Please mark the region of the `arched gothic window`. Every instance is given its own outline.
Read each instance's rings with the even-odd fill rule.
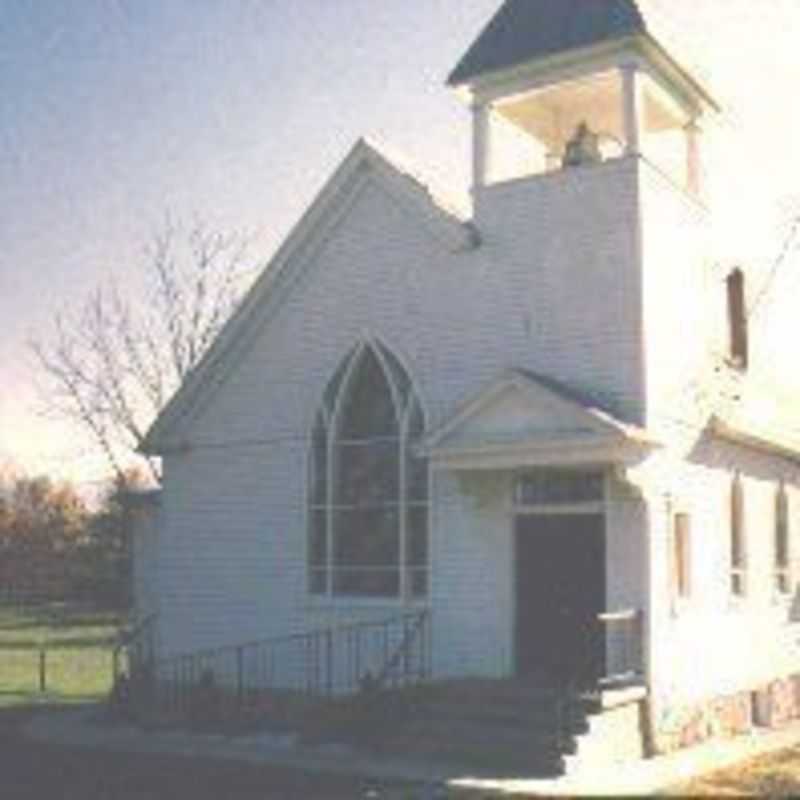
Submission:
[[[413,447],[425,430],[422,408],[408,375],[394,356],[379,344],[360,345],[344,359],[328,385],[313,429],[310,467],[308,567],[310,593],[316,595],[370,597],[425,597],[428,585],[428,462],[414,456]]]

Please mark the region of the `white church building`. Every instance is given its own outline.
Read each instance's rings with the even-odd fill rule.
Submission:
[[[751,306],[761,289],[746,264],[721,259],[713,249],[710,153],[724,111],[706,87],[655,38],[633,0],[507,0],[448,77],[473,122],[471,212],[456,212],[410,170],[367,141],[358,141],[303,216],[204,358],[153,425],[144,449],[163,458],[163,482],[135,541],[137,612],[153,623],[158,659],[321,631],[347,631],[393,619],[405,620],[400,646],[425,628],[425,679],[515,679],[539,685],[630,686],[640,689],[655,748],[662,750],[800,715],[800,609],[796,604],[797,555],[800,550],[800,445],[790,413],[799,409],[758,379],[761,328],[749,323]],[[391,665],[364,651],[374,678]],[[778,278],[763,290],[781,293]]]

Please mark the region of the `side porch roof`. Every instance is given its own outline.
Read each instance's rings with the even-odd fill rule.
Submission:
[[[800,436],[796,430],[789,429],[786,425],[767,418],[757,422],[730,415],[713,415],[710,419],[707,427],[710,433],[720,439],[744,446],[754,450],[788,459],[800,464]]]
[[[756,451],[800,463],[800,419],[797,393],[793,387],[761,373],[739,374],[728,375],[727,402],[722,403],[710,416],[706,424],[706,431],[713,437],[749,448]]]

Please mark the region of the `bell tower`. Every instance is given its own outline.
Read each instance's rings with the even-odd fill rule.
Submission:
[[[484,187],[528,176],[589,165],[627,156],[641,156],[668,175],[680,187],[694,196],[702,196],[701,130],[708,114],[718,108],[709,94],[652,36],[634,0],[507,0],[451,73],[448,82],[469,104],[473,117],[473,188],[476,198]]]
[[[685,394],[686,377],[700,373],[711,333],[708,309],[714,289],[710,265],[709,211],[704,196],[701,133],[719,109],[710,94],[651,34],[635,0],[506,0],[448,78],[471,110],[473,123],[473,213],[484,247],[516,287],[522,325],[530,341],[530,368],[595,395],[623,419],[642,424],[672,413]],[[693,332],[677,345],[675,331]]]

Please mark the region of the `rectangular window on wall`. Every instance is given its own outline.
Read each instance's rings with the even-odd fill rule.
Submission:
[[[691,521],[689,513],[676,513],[673,520],[672,559],[672,584],[673,598],[689,598],[691,591],[690,555],[691,547]]]
[[[744,507],[744,495],[741,477],[738,475],[732,480],[730,496],[730,586],[731,594],[735,596],[744,596],[746,592],[746,553]]]
[[[556,469],[539,469],[528,471],[517,478],[514,491],[515,501],[518,505],[567,505],[604,501],[604,474],[599,471]]]
[[[743,272],[739,269],[735,269],[726,278],[727,290],[730,340],[730,363],[737,368],[744,370],[748,367],[748,327],[747,312],[745,300],[745,281]]]
[[[785,595],[791,593],[792,588],[789,517],[789,509],[788,496],[785,488],[782,484],[778,489],[775,496],[774,561],[774,581],[775,589],[778,594]]]

